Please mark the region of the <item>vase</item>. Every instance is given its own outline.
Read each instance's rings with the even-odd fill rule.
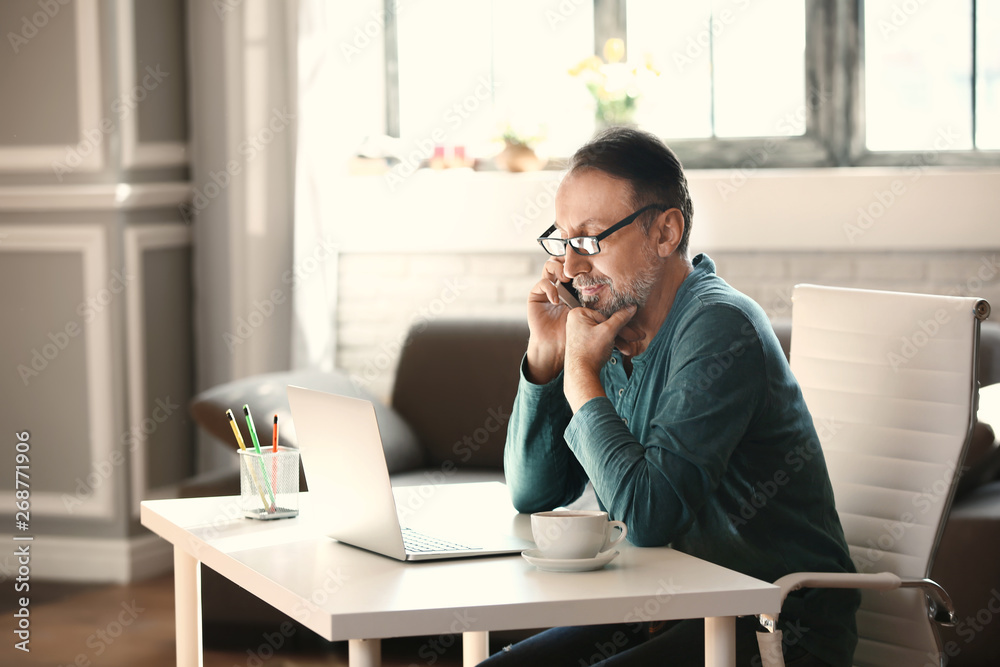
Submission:
[[[523,172],[540,170],[545,166],[546,160],[538,156],[533,149],[522,143],[505,141],[505,148],[495,158],[497,165],[504,170],[511,172]]]

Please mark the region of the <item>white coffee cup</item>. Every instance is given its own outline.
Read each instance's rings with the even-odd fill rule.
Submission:
[[[587,510],[555,510],[535,513],[531,515],[532,535],[539,551],[544,558],[557,559],[584,559],[593,558],[619,544],[626,538],[627,528],[623,522],[609,520],[607,512]],[[613,528],[618,528],[621,532],[617,539],[611,540]]]

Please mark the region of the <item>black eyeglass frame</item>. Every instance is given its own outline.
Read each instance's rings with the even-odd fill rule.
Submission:
[[[635,221],[641,214],[654,209],[663,212],[673,207],[662,204],[650,204],[636,211],[599,234],[595,236],[581,236],[564,239],[549,237],[557,229],[555,224],[551,225],[549,229],[541,236],[536,239],[546,253],[552,256],[561,257],[566,255],[566,246],[568,245],[578,254],[584,256],[592,256],[601,253],[600,241]],[[545,245],[545,241],[561,241],[563,252],[559,254],[552,253]],[[592,241],[596,249],[593,253],[583,252],[579,246],[585,240]]]

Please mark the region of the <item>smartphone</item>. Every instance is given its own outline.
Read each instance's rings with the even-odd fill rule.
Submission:
[[[573,287],[571,282],[562,283],[560,282],[555,282],[554,285],[556,286],[558,295],[561,301],[570,309],[578,307],[581,305],[578,299],[578,293]]]

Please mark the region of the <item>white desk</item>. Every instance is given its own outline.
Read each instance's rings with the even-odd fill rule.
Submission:
[[[996,434],[1000,437],[1000,383],[979,387],[979,401],[977,417],[978,421],[989,424]]]
[[[141,523],[174,545],[178,666],[201,666],[200,561],[330,641],[350,640],[350,665],[360,667],[379,665],[380,645],[376,638],[463,633],[465,665],[473,665],[488,656],[488,630],[699,618],[706,618],[706,664],[715,667],[732,667],[735,663],[735,616],[779,611],[779,588],[668,548],[642,549],[625,545],[620,556],[603,570],[581,573],[540,572],[517,555],[414,563],[403,563],[336,542],[320,533],[315,522],[322,516],[303,493],[299,518],[259,522],[238,517],[236,497],[146,501],[141,504]],[[493,483],[406,488],[414,493],[413,507],[437,505],[463,510],[479,526],[511,521],[519,534],[530,539],[528,517],[514,513],[503,484]]]

